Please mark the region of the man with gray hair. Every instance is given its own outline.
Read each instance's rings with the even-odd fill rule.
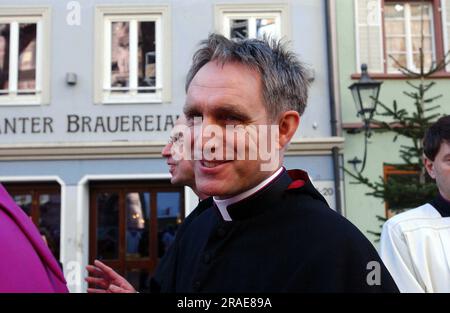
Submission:
[[[194,151],[194,167],[196,186],[199,192],[213,197],[213,205],[194,211],[194,215],[183,224],[171,249],[170,258],[164,259],[152,281],[152,291],[161,292],[398,292],[397,287],[370,242],[347,220],[329,208],[325,200],[309,181],[307,172],[299,170],[287,171],[283,166],[284,152],[297,130],[307,102],[308,88],[308,73],[295,56],[278,41],[253,39],[230,40],[220,35],[211,34],[194,56],[192,66],[187,77],[186,88],[187,96],[184,110],[189,128],[186,135]],[[269,159],[265,152],[269,146],[271,151]]]

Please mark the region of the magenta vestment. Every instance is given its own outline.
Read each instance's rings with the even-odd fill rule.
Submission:
[[[59,265],[42,238],[38,230],[31,220],[13,200],[0,183],[0,293],[51,293],[55,292],[62,293],[68,292],[63,274]]]

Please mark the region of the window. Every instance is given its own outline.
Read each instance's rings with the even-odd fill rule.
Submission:
[[[388,186],[386,196],[388,200],[385,203],[385,217],[389,218],[396,214],[419,206],[428,201],[430,201],[437,195],[437,189],[429,190],[423,189],[419,192],[415,193],[414,197],[410,196],[406,197],[397,191],[399,187],[397,186],[411,185],[418,186],[420,177],[418,168],[406,165],[390,164],[383,164],[384,178],[384,183]],[[431,179],[427,174],[425,178],[428,183]]]
[[[427,2],[423,4],[411,2],[386,2],[384,8],[384,22],[386,50],[387,56],[391,55],[403,66],[416,71],[420,71],[420,52],[419,50],[422,46],[424,57],[424,65],[425,69],[430,68],[432,61],[436,60],[433,25],[433,17],[432,2]],[[387,63],[387,71],[391,73],[398,71],[398,65],[388,56]],[[422,30],[423,32],[423,43],[422,40]]]
[[[424,55],[424,66],[425,70],[429,69],[433,61],[440,60],[444,57],[444,40],[442,33],[445,28],[446,22],[442,23],[440,11],[441,0],[415,1],[395,0],[355,0],[356,19],[357,67],[358,72],[362,63],[368,64],[370,73],[400,74],[399,67],[390,56],[394,58],[403,66],[415,71],[420,70],[420,53],[418,49],[422,48]],[[445,20],[445,14],[441,15]]]
[[[225,17],[224,28],[224,32],[227,37],[240,39],[251,38],[262,38],[265,36],[280,38],[280,14],[275,13],[271,14],[256,14],[252,16],[247,14],[239,14],[227,14]]]
[[[100,82],[96,87],[96,103],[146,103],[167,101],[170,89],[169,45],[170,40],[167,8],[125,8],[121,11],[116,7],[110,8],[98,7],[97,12],[97,60],[99,65],[95,70]]]
[[[441,3],[441,8],[443,23],[443,27],[444,47],[444,53],[450,50],[450,0],[442,0]],[[450,72],[450,65],[447,65],[447,71]]]
[[[48,32],[49,28],[48,23],[49,10],[44,8],[24,9],[13,9],[8,7],[0,9],[0,105],[23,105],[42,104],[48,102],[48,56]],[[22,13],[25,15],[16,15]]]
[[[42,236],[56,259],[60,260],[60,238],[61,216],[61,189],[59,183],[47,183],[7,183],[3,184],[14,200],[31,219],[38,228]]]
[[[150,278],[160,259],[166,252],[174,240],[177,228],[184,218],[184,189],[180,187],[174,187],[168,182],[145,181],[141,182],[122,182],[94,182],[90,184],[90,264],[96,259],[101,260],[123,275],[140,291],[148,291]]]
[[[235,38],[239,39],[246,38],[262,38],[266,36],[273,38],[280,38],[284,36],[289,37],[287,25],[288,25],[287,5],[281,5],[265,4],[257,5],[216,5],[216,29],[228,38]]]

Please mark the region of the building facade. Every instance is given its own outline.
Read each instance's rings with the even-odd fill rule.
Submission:
[[[364,132],[352,133],[362,126],[362,120],[357,116],[353,97],[348,87],[359,79],[361,71],[360,66],[364,63],[368,65],[369,74],[372,78],[382,82],[379,100],[390,107],[396,99],[399,109],[414,110],[413,101],[404,95],[402,91],[411,91],[405,76],[401,74],[390,55],[394,57],[402,64],[413,70],[420,68],[419,51],[421,44],[421,27],[423,18],[424,41],[423,46],[425,67],[429,68],[431,62],[441,60],[450,48],[450,0],[423,1],[423,13],[420,1],[356,0],[341,0],[336,8],[337,51],[339,78],[339,89],[342,118],[343,137],[345,137],[344,152],[344,164],[351,172],[356,170],[347,162],[356,157],[362,160],[364,149]],[[370,190],[365,186],[352,184],[354,179],[345,174],[345,198],[346,216],[355,224],[376,244],[377,237],[368,233],[368,231],[379,232],[381,223],[376,216],[389,217],[388,207],[381,199],[366,195]],[[394,142],[393,133],[378,133],[375,129],[369,141],[367,163],[363,174],[373,181],[379,181],[379,177],[385,178],[391,173],[395,174],[395,164],[403,163],[398,153],[400,145],[411,143],[401,138]],[[448,67],[444,70],[435,73],[431,79],[437,84],[429,91],[429,97],[443,95],[432,104],[441,106],[436,112],[442,114],[450,113],[448,101],[450,94],[450,71]],[[376,115],[377,120],[384,118]]]
[[[182,112],[185,97],[184,84],[192,56],[200,41],[214,31],[230,37],[259,37],[267,34],[288,39],[292,48],[314,72],[309,102],[299,130],[290,146],[285,164],[287,168],[302,168],[308,171],[313,181],[334,208],[343,209],[336,202],[336,195],[342,182],[336,166],[344,140],[332,129],[331,122],[334,109],[330,104],[330,51],[326,1],[309,0],[275,1],[242,1],[174,0],[170,1],[136,0],[86,0],[72,1],[50,0],[0,0],[0,181],[40,229],[56,257],[61,261],[71,292],[86,291],[84,267],[95,259],[101,259],[124,275],[139,289],[145,291],[148,286],[148,279],[172,239],[176,227],[195,206],[198,200],[189,188],[171,186],[167,166],[160,154],[168,139],[175,121]]]

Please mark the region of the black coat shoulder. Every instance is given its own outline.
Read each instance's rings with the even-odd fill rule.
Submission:
[[[398,292],[398,289],[392,278],[373,245],[359,229],[348,220],[330,208],[324,199],[315,191],[309,192],[301,191],[287,191],[283,197],[283,205],[285,213],[280,219],[291,234],[291,238],[298,246],[308,250],[307,256],[311,259],[298,267],[289,284],[291,290],[302,290],[306,289],[311,292]],[[303,252],[299,251],[298,258],[302,257]],[[311,189],[311,186],[306,186],[306,189]],[[307,242],[305,247],[305,238]]]

